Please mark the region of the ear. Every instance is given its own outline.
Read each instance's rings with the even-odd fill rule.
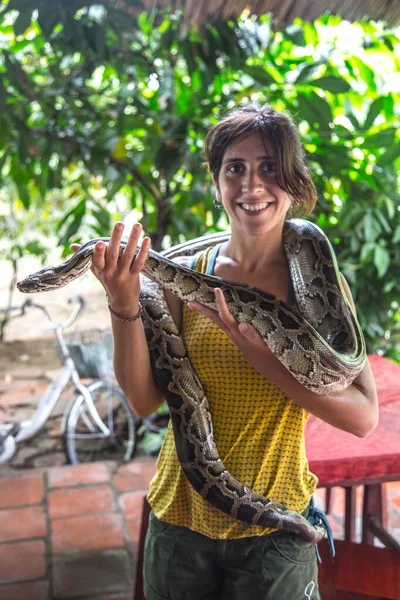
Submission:
[[[214,174],[212,174],[212,180],[213,184],[216,189],[216,198],[219,202],[221,200],[221,196],[218,182],[215,178]]]

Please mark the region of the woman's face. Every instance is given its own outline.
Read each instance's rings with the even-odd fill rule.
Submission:
[[[232,229],[256,236],[263,236],[277,227],[281,227],[291,204],[289,196],[276,182],[272,146],[268,145],[266,150],[259,134],[257,133],[229,146],[224,155],[218,180],[213,179],[217,190],[217,199],[221,201],[229,216]]]

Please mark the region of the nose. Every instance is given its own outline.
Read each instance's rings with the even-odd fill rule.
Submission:
[[[264,183],[262,178],[259,172],[255,169],[249,169],[246,174],[243,180],[243,191],[249,195],[256,195],[263,192],[264,188]]]

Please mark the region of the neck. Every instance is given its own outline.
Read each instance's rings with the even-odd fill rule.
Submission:
[[[283,245],[282,228],[278,228],[270,232],[265,236],[249,236],[237,235],[233,229],[230,238],[223,249],[223,255],[229,258],[239,265],[244,272],[251,273],[266,269],[274,264],[286,261],[286,256]]]

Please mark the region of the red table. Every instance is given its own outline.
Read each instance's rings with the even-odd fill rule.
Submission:
[[[378,426],[367,438],[359,438],[330,426],[319,419],[311,415],[306,429],[306,444],[310,470],[319,477],[319,487],[325,487],[329,490],[336,486],[343,486],[346,491],[345,530],[345,540],[354,541],[355,517],[355,493],[358,485],[364,485],[363,524],[362,542],[372,544],[376,535],[386,546],[400,549],[400,545],[385,529],[385,492],[382,484],[389,481],[400,480],[400,365],[382,357],[373,355],[369,357],[375,379],[378,393],[380,414]]]

